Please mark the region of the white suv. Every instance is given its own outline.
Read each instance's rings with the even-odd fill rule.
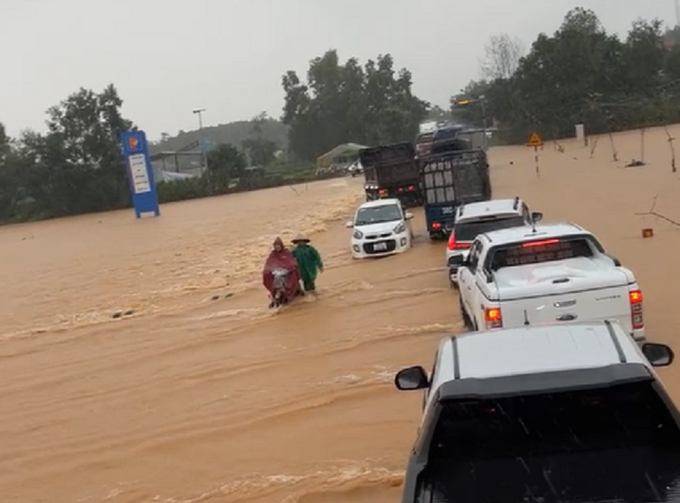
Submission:
[[[351,240],[352,257],[361,258],[390,255],[403,252],[411,247],[412,237],[412,230],[410,224],[412,214],[405,212],[400,201],[395,198],[388,198],[363,203],[356,211],[353,221],[347,222],[347,227],[353,229]]]
[[[518,197],[506,199],[497,199],[460,205],[456,211],[454,226],[451,231],[446,252],[446,258],[449,272],[449,276],[452,286],[457,288],[457,272],[459,267],[467,257],[471,245],[477,235],[500,229],[522,226],[530,226],[533,222],[542,219],[542,213],[530,213],[528,206]]]

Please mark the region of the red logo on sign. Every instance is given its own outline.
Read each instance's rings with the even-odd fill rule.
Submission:
[[[128,146],[130,149],[134,149],[138,147],[139,141],[138,139],[134,137],[130,137],[128,140]]]

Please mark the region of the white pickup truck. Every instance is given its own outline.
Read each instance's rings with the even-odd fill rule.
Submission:
[[[498,230],[478,235],[471,246],[469,255],[458,271],[461,312],[466,326],[473,330],[508,328],[541,324],[567,323],[573,321],[616,320],[637,341],[645,340],[642,295],[632,272],[607,253],[593,234],[573,223],[555,223]]]

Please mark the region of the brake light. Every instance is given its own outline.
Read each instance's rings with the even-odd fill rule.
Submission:
[[[409,191],[413,191],[415,190],[415,186],[413,185],[409,185],[407,190]]]
[[[387,193],[387,189],[379,189],[378,192],[379,195],[386,195]]]
[[[456,241],[455,232],[451,231],[448,242],[448,249],[451,250],[464,249],[468,249],[471,247],[471,243],[465,242],[458,242]]]
[[[643,307],[642,302],[643,299],[641,289],[629,290],[629,299],[631,310],[631,316],[632,326],[634,330],[644,329]]]
[[[403,190],[403,187],[400,187],[396,190],[399,192],[403,192],[404,188]]]
[[[440,222],[433,222],[431,226],[433,230],[434,229],[441,229],[442,226]]]
[[[549,240],[535,241],[524,243],[523,242],[522,247],[525,248],[543,246],[555,244],[559,243],[561,241],[558,239],[547,239]]]
[[[455,233],[453,230],[450,234],[448,242],[448,249],[451,250],[455,250],[456,248],[456,240]]]
[[[502,328],[502,316],[500,308],[485,308],[485,315],[486,325],[487,329],[496,328]]]

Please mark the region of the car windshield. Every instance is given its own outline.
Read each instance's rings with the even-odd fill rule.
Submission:
[[[457,223],[455,225],[454,232],[458,241],[473,241],[477,235],[496,230],[520,226],[525,224],[523,217],[519,215],[508,217],[499,217],[488,219]]]
[[[394,204],[388,204],[384,205],[362,208],[358,210],[355,223],[356,226],[361,226],[379,223],[398,221],[402,219],[402,215],[398,206]]]
[[[569,238],[567,239],[540,239],[535,241],[518,243],[499,247],[491,253],[489,261],[490,269],[494,271],[508,267],[541,263],[583,257],[592,257],[594,253],[588,238]]]
[[[630,383],[604,388],[528,396],[515,396],[491,400],[476,400],[445,402],[433,436],[425,477],[436,502],[529,502],[534,503],[657,502],[680,501],[680,432],[669,411],[650,381]]]

